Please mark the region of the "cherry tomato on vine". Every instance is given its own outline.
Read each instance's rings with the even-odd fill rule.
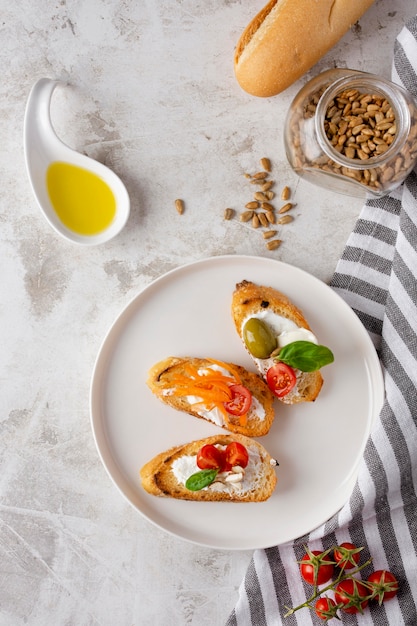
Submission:
[[[240,416],[246,414],[251,406],[252,400],[252,395],[248,389],[242,385],[237,384],[231,386],[229,388],[232,393],[232,399],[229,401],[224,403],[224,406],[227,412],[231,414],[236,416]]]
[[[224,463],[224,456],[223,451],[211,444],[206,444],[198,451],[197,456],[197,465],[201,470],[208,469],[218,469],[222,470]]]
[[[337,604],[343,604],[342,609],[347,613],[353,614],[354,613],[362,613],[368,604],[369,596],[370,594],[366,586],[359,580],[354,578],[344,579],[336,585],[335,592],[335,600]]]
[[[238,466],[244,468],[248,465],[249,457],[247,450],[241,443],[237,442],[232,442],[228,444],[224,452],[224,457],[226,469],[239,465]]]
[[[279,362],[269,368],[266,374],[266,381],[273,394],[279,398],[283,397],[289,393],[296,383],[296,376],[293,368],[282,362]]]
[[[337,611],[336,607],[336,603],[331,599],[326,597],[322,597],[317,600],[315,605],[315,609],[317,616],[321,619],[326,621],[330,619],[335,616]]]
[[[358,548],[352,543],[348,542],[344,542],[337,546],[334,550],[334,558],[337,566],[344,570],[348,570],[354,568],[358,563],[360,559],[360,552],[363,548]]]
[[[301,575],[306,582],[313,585],[321,585],[329,581],[333,574],[334,566],[328,554],[316,550],[314,551],[308,551],[304,556],[300,564],[300,571]]]
[[[373,597],[378,600],[379,604],[394,597],[397,593],[399,586],[398,581],[392,573],[386,570],[377,570],[368,577],[367,581],[372,584],[372,588],[371,592]]]

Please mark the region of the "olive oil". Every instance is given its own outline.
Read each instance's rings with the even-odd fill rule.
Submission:
[[[47,169],[46,180],[49,197],[53,207],[62,223],[71,230],[80,235],[93,235],[101,232],[109,226],[115,217],[116,209],[116,201],[113,193],[109,186],[97,175],[83,168],[68,163],[55,161]]]

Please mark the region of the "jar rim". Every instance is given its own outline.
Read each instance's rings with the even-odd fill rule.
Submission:
[[[317,105],[315,119],[316,132],[318,143],[327,156],[340,165],[351,169],[360,170],[379,167],[392,160],[393,156],[402,150],[411,127],[410,112],[400,86],[373,74],[360,73],[339,78],[327,87],[321,96]],[[375,93],[387,99],[394,111],[397,128],[395,138],[385,153],[365,160],[351,159],[334,149],[325,133],[324,122],[326,112],[329,104],[333,98],[347,87],[354,88],[369,89],[368,93]]]

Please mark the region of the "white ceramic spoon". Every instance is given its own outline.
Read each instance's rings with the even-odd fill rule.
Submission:
[[[126,224],[130,211],[130,201],[126,188],[118,176],[106,166],[70,148],[58,138],[51,123],[50,112],[50,106],[52,94],[56,86],[63,83],[57,80],[42,78],[33,87],[29,96],[26,108],[24,124],[24,149],[26,166],[32,189],[39,206],[45,217],[54,230],[70,241],[82,245],[94,245],[106,242],[117,235]],[[106,183],[112,192],[115,200],[115,214],[110,224],[103,230],[95,234],[80,234],[67,227],[59,217],[51,201],[47,186],[47,172],[50,165],[56,162],[64,163],[86,170]]]

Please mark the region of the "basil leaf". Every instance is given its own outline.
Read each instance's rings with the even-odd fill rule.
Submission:
[[[205,469],[207,470],[202,470],[191,475],[187,480],[185,484],[186,488],[192,491],[198,491],[211,484],[215,479],[218,473],[219,469]]]
[[[334,361],[334,356],[330,349],[325,346],[319,345],[306,341],[295,341],[283,347],[275,358],[275,360],[283,362],[288,365],[304,372],[313,372]]]

